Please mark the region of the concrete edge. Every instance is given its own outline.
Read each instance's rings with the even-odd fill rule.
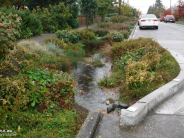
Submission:
[[[77,138],[93,138],[95,135],[95,133],[100,121],[103,117],[103,114],[100,112],[94,112],[90,111],[86,119],[85,120],[85,121],[82,126],[79,132],[76,137]]]
[[[136,23],[133,30],[130,35],[128,39],[128,40],[132,39],[133,36],[136,29],[137,23]]]
[[[157,106],[161,103],[166,100],[171,96],[172,96],[178,92],[184,85],[184,58],[181,54],[171,51],[170,52],[172,55],[176,60],[179,63],[181,70],[178,76],[170,82],[163,86],[157,89],[144,97],[138,101],[133,105],[127,109],[122,109],[121,111],[120,122],[120,126],[123,127],[129,127],[137,125],[141,122],[148,113],[151,110]]]

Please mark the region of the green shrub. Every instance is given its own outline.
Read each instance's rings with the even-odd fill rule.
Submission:
[[[91,40],[96,38],[95,34],[93,34],[95,33],[88,30],[79,30],[76,32],[79,32],[80,36],[80,40]]]
[[[86,40],[82,42],[85,46],[84,48],[87,54],[88,53],[89,53],[99,49],[103,46],[104,42],[103,40],[99,39],[95,39],[93,40]]]
[[[77,19],[70,19],[69,18],[68,23],[72,28],[76,28],[79,27],[79,23]]]
[[[42,9],[38,7],[37,8],[33,10],[33,14],[37,14],[39,17],[42,23],[43,28],[43,32],[48,33],[53,33],[57,31],[57,30],[61,30],[69,28],[72,28],[68,25],[67,20],[68,20],[73,17],[69,11],[69,7],[64,5],[64,3],[59,3],[59,5],[49,5],[49,7],[47,8],[42,8]]]
[[[67,45],[64,41],[57,38],[53,38],[55,37],[51,38],[48,38],[44,40],[45,43],[49,43],[52,42],[53,43],[62,49],[66,48]]]
[[[104,64],[99,60],[95,59],[91,62],[92,66],[97,67],[102,67],[106,64]]]
[[[55,43],[49,42],[51,43],[44,44],[44,46],[48,49],[49,53],[50,51],[54,54],[52,55],[61,56],[63,55],[63,53],[62,49],[60,49]]]
[[[129,17],[125,16],[121,16],[117,15],[118,16],[112,16],[111,18],[111,22],[116,23],[122,23],[126,21],[127,20],[129,20]]]
[[[30,13],[32,12],[27,9],[28,10],[17,10],[13,7],[10,7],[6,8],[2,8],[1,10],[8,15],[12,13],[12,14],[16,14],[15,13],[22,18],[21,24],[19,28],[19,30],[20,36],[16,38],[20,39],[24,39],[28,38],[32,36],[39,35],[41,34],[43,29],[41,21],[38,15]]]
[[[102,23],[98,23],[97,26],[99,28],[105,28],[103,29],[108,28],[113,24],[111,22],[100,22]]]
[[[123,41],[123,35],[119,32],[112,32],[108,33],[105,37],[102,38],[104,39],[111,40],[115,42],[119,42]]]
[[[126,30],[122,30],[121,32],[126,40],[127,39],[129,38],[129,32]]]
[[[120,58],[127,52],[133,52],[132,55],[134,54],[134,57],[136,53],[140,54],[135,56],[137,56],[141,57],[140,56],[145,54],[149,49],[150,52],[157,51],[158,49],[159,53],[161,53],[165,51],[165,49],[164,49],[155,41],[154,41],[150,38],[146,38],[140,37],[140,38],[132,40],[126,41],[125,41],[122,43],[116,43],[111,47],[112,53],[115,58]]]
[[[61,31],[59,30],[56,32],[57,38],[62,40],[63,39],[65,43],[72,42],[70,43],[75,43],[79,42],[80,38],[80,33],[76,31],[71,31],[65,30]]]
[[[38,68],[47,68],[55,70],[62,70],[63,72],[70,71],[72,69],[71,62],[69,58],[65,56],[59,57],[57,57],[53,55],[45,55],[41,57],[31,66],[34,66]]]
[[[64,53],[70,61],[72,66],[76,66],[81,59],[82,61],[82,59],[85,54],[84,45],[82,43],[78,43],[74,44],[69,43],[69,45],[65,48]]]
[[[107,17],[110,17],[118,15],[118,13],[109,13],[111,14],[106,14]]]
[[[91,40],[96,38],[95,34],[92,32],[88,30],[73,30],[71,31],[65,30],[61,31],[59,30],[56,32],[57,38],[65,40],[63,41],[67,43],[69,42],[74,43],[76,43],[82,40]]]
[[[100,81],[98,84],[101,86],[99,87],[113,88],[118,86],[122,84],[122,82],[125,77],[124,72],[121,70],[116,70],[115,73],[114,71],[110,77],[107,76],[101,80]]]
[[[23,37],[23,39],[27,38],[31,36],[34,36],[42,34],[43,27],[42,26],[41,20],[40,20],[38,15],[34,14],[33,14],[28,10],[22,10],[18,12],[18,15],[22,18],[22,22],[20,28],[20,35],[21,33],[20,38],[22,39]],[[28,32],[26,31],[27,29],[28,31]]]
[[[99,29],[91,28],[87,30],[92,31],[93,31],[96,36],[101,37],[102,37],[108,34],[109,32],[109,30],[107,29]]]
[[[25,51],[29,51],[30,53],[34,53],[38,55],[39,56],[48,55],[53,54],[52,52],[48,50],[45,46],[35,41],[33,41],[23,40],[18,42],[19,46],[19,48],[18,46],[15,48],[18,48],[15,52],[19,52],[20,56],[22,54],[20,53],[22,50],[23,48]],[[20,46],[26,47],[24,48],[20,47]]]
[[[1,52],[0,57],[0,61],[8,52],[9,54],[9,50],[11,50],[15,47],[14,46],[16,40],[16,36],[17,38],[19,34],[18,30],[17,30],[20,24],[20,20],[22,19],[16,15],[11,15],[13,14],[7,15],[4,13],[0,12],[0,54]]]

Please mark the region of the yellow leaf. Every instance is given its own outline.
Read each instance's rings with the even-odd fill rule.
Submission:
[[[18,127],[18,132],[20,132],[20,124]]]

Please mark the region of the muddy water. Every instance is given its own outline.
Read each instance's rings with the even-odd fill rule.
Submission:
[[[103,78],[110,75],[111,65],[112,67],[111,60],[107,58],[100,58],[100,60],[106,65],[103,67],[94,67],[89,64],[82,63],[78,65],[78,66],[74,72],[75,78],[76,79],[78,84],[76,88],[79,93],[78,92],[75,96],[75,101],[80,105],[86,108],[91,111],[95,111],[98,109],[105,110],[111,105],[106,105],[105,101],[109,98],[113,98],[114,100],[118,100],[119,96],[119,94],[118,90],[114,89],[115,90],[103,90],[98,86],[98,82]],[[97,54],[93,56],[100,56]]]

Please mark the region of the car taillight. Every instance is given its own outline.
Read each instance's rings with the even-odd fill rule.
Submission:
[[[155,21],[159,21],[157,20],[152,20]]]
[[[141,20],[141,22],[146,22],[146,20]]]

